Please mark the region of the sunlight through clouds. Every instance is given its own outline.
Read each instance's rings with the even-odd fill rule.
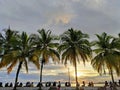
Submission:
[[[59,23],[68,24],[73,16],[71,15],[61,15],[55,18],[56,23]]]

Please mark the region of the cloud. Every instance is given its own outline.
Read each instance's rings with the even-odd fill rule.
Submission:
[[[5,0],[0,2],[0,10],[1,10],[0,14],[0,18],[2,23],[1,26],[8,27],[10,24],[12,29],[13,28],[20,31],[26,31],[29,33],[33,33],[33,29],[35,34],[39,28],[43,28],[52,30],[53,32],[54,33],[59,34],[63,32],[69,28],[73,27],[74,28],[80,29],[83,31],[89,33],[93,38],[93,34],[98,32],[99,33],[104,31],[109,32],[111,32],[115,34],[119,32],[120,24],[119,18],[120,14],[118,11],[119,11],[119,7],[117,4],[120,2],[118,1],[101,0],[91,0],[93,1],[87,0],[63,0],[57,1],[59,0],[53,0],[51,3],[51,0],[43,1],[45,0],[37,1],[39,0],[30,1],[29,3],[29,0],[20,0],[13,1],[15,0],[8,1],[10,0]],[[112,31],[114,30],[112,29],[116,30],[116,33]],[[110,3],[111,1],[112,3],[112,4]]]
[[[120,26],[120,11],[119,13],[120,7],[120,1],[118,0],[67,0],[19,0],[0,0],[0,29],[6,28],[10,25],[12,30],[24,31],[30,34],[33,33],[37,33],[37,30],[43,28],[52,30],[53,33],[58,35],[62,33],[72,27],[72,28],[77,29],[89,34],[91,39],[95,39],[95,35],[94,34],[98,33],[106,32],[113,35],[117,35],[120,31],[119,32]],[[44,77],[43,79],[44,81],[53,80],[68,80],[67,72],[67,68],[64,67],[64,65],[57,65],[49,64],[44,66],[43,73]],[[99,77],[90,65],[91,64],[86,63],[85,69],[83,65],[78,65],[78,71],[85,73],[84,77],[80,77],[84,80],[90,80],[95,79],[96,82]],[[25,78],[25,80],[34,79],[37,81],[39,77],[39,70],[37,70],[34,66],[30,64],[29,71],[27,75],[24,68],[21,71],[20,79],[24,81]],[[14,68],[12,73],[9,76],[5,75],[5,78],[3,74],[7,73],[4,68],[4,70],[0,71],[3,73],[0,73],[1,77],[0,78],[4,78],[1,80],[4,81],[6,77],[7,76],[8,82],[12,80],[8,78],[15,78],[16,68]],[[72,73],[74,73],[74,68],[70,68]],[[103,80],[101,76],[101,81],[105,81],[104,80],[106,77],[105,76]],[[93,77],[89,76],[86,75],[93,75]],[[74,80],[74,78],[71,79]],[[108,80],[108,79],[109,78],[105,79]]]
[[[105,5],[106,0],[91,0],[93,1],[87,0],[81,0],[83,4],[87,7],[91,8],[92,9],[97,9]]]
[[[74,13],[72,11],[71,7],[69,3],[66,3],[67,2],[65,0],[61,0],[64,1],[62,2],[60,1],[56,1],[56,0],[53,2],[49,1],[51,0],[43,1],[45,0],[37,1],[33,1],[29,2],[28,0],[24,0],[24,4],[23,1],[23,0],[19,1],[19,0],[14,1],[6,1],[2,2],[0,8],[2,8],[0,14],[0,18],[3,22],[2,21],[3,25],[10,25],[16,29],[17,29],[17,26],[19,30],[22,30],[21,27],[27,31],[29,31],[26,29],[31,27],[31,26],[35,28],[35,27],[38,28],[42,28],[46,27],[50,28],[50,26],[60,25],[58,24],[61,23],[66,24],[70,22],[71,18],[72,18]],[[8,4],[5,3],[10,3]],[[65,2],[64,4],[63,2],[64,2]]]

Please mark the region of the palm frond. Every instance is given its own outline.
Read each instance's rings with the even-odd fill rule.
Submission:
[[[19,61],[16,60],[15,59],[7,69],[9,75],[10,73],[17,63]]]
[[[29,61],[33,63],[34,63],[34,65],[38,68],[36,69],[40,69],[39,58],[39,56],[35,54],[33,54],[29,57]]]

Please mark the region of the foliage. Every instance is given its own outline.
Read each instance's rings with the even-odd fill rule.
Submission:
[[[94,69],[98,71],[98,73],[102,74],[105,73],[106,73],[106,69],[108,70],[110,75],[113,76],[113,71],[115,70],[118,76],[120,75],[120,71],[119,66],[120,68],[119,64],[120,66],[119,62],[120,64],[120,53],[117,47],[118,43],[118,41],[113,37],[109,35],[108,36],[105,32],[100,35],[96,34],[96,35],[98,39],[99,40],[94,40],[96,41],[92,42],[95,47],[94,46],[93,52],[94,52],[96,53],[94,57],[91,62],[92,65]]]
[[[72,29],[68,29],[68,31],[64,32],[60,37],[62,38],[60,38],[61,40],[60,45],[58,49],[60,51],[62,59],[62,63],[64,63],[66,65],[68,61],[75,67],[76,84],[76,88],[77,86],[77,81],[78,83],[77,78],[77,62],[80,63],[80,61],[83,61],[84,65],[86,60],[87,62],[88,60],[91,55],[91,50],[89,41],[87,40],[88,36],[88,35],[83,33],[79,30],[75,30],[71,28]]]

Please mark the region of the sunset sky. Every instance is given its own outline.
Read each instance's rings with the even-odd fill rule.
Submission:
[[[8,28],[10,26],[12,30],[16,30],[21,32],[24,31],[28,33],[29,34],[33,33],[37,33],[37,30],[43,28],[47,30],[51,30],[53,34],[55,34],[59,35],[70,28],[78,29],[90,35],[90,40],[94,40],[95,39],[95,35],[93,34],[100,34],[103,32],[105,32],[114,36],[117,36],[118,33],[120,33],[120,0],[0,0],[0,31],[1,33],[4,28]],[[74,68],[70,65],[67,67],[61,64],[56,64],[50,63],[44,66],[43,75],[43,81],[56,81],[60,80],[63,81],[67,81],[68,79],[68,67],[70,68],[69,71],[70,69],[71,80],[74,81]],[[78,65],[78,71],[79,81],[81,82],[82,80],[87,81],[91,81],[98,82],[108,80],[110,80],[110,76],[106,75],[100,76],[97,72],[93,70],[90,64],[91,63],[86,63],[86,67],[82,63]],[[35,70],[37,69],[31,64],[29,64],[29,72],[30,73],[26,74],[23,67],[19,76],[19,81],[21,81],[25,82],[30,80],[35,82],[39,80],[39,70]],[[16,69],[14,69],[12,73],[9,75],[7,75],[6,68],[2,68],[0,72],[0,81],[7,82],[14,82],[15,75],[16,71]],[[119,77],[117,78],[116,76],[116,80],[120,78]]]

